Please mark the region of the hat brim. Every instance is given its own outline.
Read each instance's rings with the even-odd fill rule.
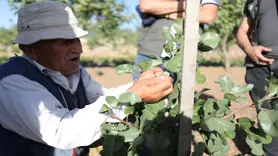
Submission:
[[[60,27],[49,27],[47,28],[34,30],[19,32],[16,39],[11,43],[15,44],[19,44],[28,45],[36,42],[41,40],[56,39],[68,39],[79,38],[87,35],[89,33],[78,26],[74,27],[70,26],[62,26]]]

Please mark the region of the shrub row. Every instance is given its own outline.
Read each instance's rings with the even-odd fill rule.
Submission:
[[[81,65],[85,66],[86,67],[115,67],[121,64],[132,63],[130,64],[134,63],[134,57],[115,58],[109,57],[92,57],[90,58],[81,58]],[[224,62],[220,60],[216,59],[212,59],[208,60],[203,59],[200,63],[199,61],[199,66],[224,66]],[[231,60],[231,66],[238,66],[243,67],[244,65],[244,60],[240,59],[233,59],[235,60]],[[0,64],[6,62],[8,59],[9,58],[5,56],[1,56],[3,57],[0,57]]]

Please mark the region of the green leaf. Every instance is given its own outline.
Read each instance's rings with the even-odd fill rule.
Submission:
[[[119,123],[115,128],[116,131],[123,131],[127,129],[127,125],[123,124],[124,123]]]
[[[218,151],[216,152],[215,152],[211,155],[214,156],[222,156],[226,155],[226,152]]]
[[[140,124],[140,129],[142,132],[144,134],[152,130],[152,128],[153,122],[149,120],[146,119],[148,118],[141,116],[140,119],[141,123]]]
[[[107,96],[106,99],[106,101],[111,107],[116,108],[118,103],[119,103],[118,99],[116,97],[112,96]]]
[[[152,110],[150,109],[145,109],[141,112],[143,112],[143,115],[140,117],[144,120],[149,120],[149,121],[153,120],[156,116],[156,114],[152,113]]]
[[[142,69],[143,72],[146,71],[151,68],[157,66],[161,65],[163,62],[160,58],[158,59],[154,59],[147,61],[145,60],[139,63],[138,62],[138,66]]]
[[[174,100],[178,100],[179,92],[180,94],[179,89],[180,83],[175,82],[177,83],[174,85],[174,89],[172,93],[168,96],[168,100],[169,100],[166,106],[167,109],[168,107],[168,109],[174,104],[173,101]]]
[[[194,114],[193,112],[192,120],[192,124],[199,123],[201,120],[200,116],[198,114]]]
[[[170,110],[169,116],[174,117],[176,117],[177,114],[179,114],[179,107],[180,106],[176,105]]]
[[[215,139],[209,139],[207,146],[210,153],[213,153],[221,151],[223,153],[227,153],[229,149],[229,147],[226,141],[221,138],[220,135],[215,135]]]
[[[225,108],[229,106],[229,100],[224,98],[225,99],[222,99],[218,101],[217,102],[218,107],[221,108]]]
[[[173,24],[173,26],[177,34],[183,34],[183,19],[181,18],[179,18],[175,20]]]
[[[238,122],[241,127],[245,129],[248,129],[252,127],[252,125],[251,120],[247,117],[243,117],[239,119],[238,118]]]
[[[225,98],[228,100],[232,101],[236,101],[237,99],[238,98],[234,95],[229,93],[225,93],[224,95],[224,99]]]
[[[103,104],[100,111],[98,112],[101,113],[105,113],[109,112],[109,107],[105,104]]]
[[[203,62],[204,60],[204,58],[201,52],[199,50],[197,53],[197,62]]]
[[[123,138],[121,137],[108,135],[104,135],[103,138],[104,138],[103,149],[103,155],[110,155],[112,156],[114,152],[118,151],[123,145]]]
[[[165,41],[168,41],[172,39],[173,38],[169,27],[164,26],[163,29],[163,36]]]
[[[270,74],[272,75],[268,77],[269,82],[268,91],[268,96],[272,97],[273,96],[277,94],[278,92],[278,78],[276,77],[272,74]]]
[[[238,95],[242,95],[249,92],[251,90],[252,90],[254,85],[252,84],[245,84],[247,85],[239,86],[234,86],[229,93],[231,94]]]
[[[130,103],[132,105],[136,105],[134,104],[138,103],[142,102],[141,98],[136,95],[135,93],[131,92],[126,92],[122,94],[119,96],[119,101],[122,103]]]
[[[214,100],[210,99],[208,99],[204,105],[204,109],[205,115],[208,115],[216,111],[214,108]]]
[[[118,75],[122,75],[125,74],[130,73],[134,75],[138,69],[138,67],[134,65],[128,64],[124,64],[117,66],[116,71],[116,72]]]
[[[221,108],[217,110],[215,114],[215,117],[220,118],[221,118],[225,116],[226,108]]]
[[[205,151],[206,147],[206,144],[202,142],[198,142],[195,146],[194,149],[194,153],[193,151],[192,156],[202,156]]]
[[[226,131],[234,131],[235,129],[235,124],[230,121],[226,119],[218,118],[211,118],[207,120],[202,120],[201,123],[201,128],[206,131],[217,131],[218,133],[222,134]]]
[[[115,125],[111,124],[103,124],[101,127],[101,134],[103,135],[110,134],[110,133],[114,128],[115,130]]]
[[[144,139],[142,136],[140,136],[136,138],[132,143],[132,156],[133,156],[137,153],[136,152],[137,147],[141,145],[142,143],[143,145]]]
[[[197,99],[205,92],[211,89],[205,88],[204,88],[193,96]]]
[[[236,134],[234,130],[229,130],[231,131],[225,131],[223,134],[224,137],[227,138],[234,139]]]
[[[207,32],[203,34],[202,34],[199,39],[198,47],[198,51],[199,50],[203,52],[209,51],[215,49],[217,47],[220,40],[220,36],[218,34],[211,32]]]
[[[196,80],[197,84],[202,84],[206,81],[206,77],[200,73],[200,72],[199,68],[195,69],[197,70],[196,73]]]
[[[125,115],[129,115],[133,113],[134,111],[134,107],[132,106],[127,106],[124,110]]]
[[[146,134],[145,135],[145,145],[149,148],[155,149],[162,148],[166,148],[169,144],[170,146],[170,143],[168,139],[161,135],[157,133],[148,133]]]
[[[239,96],[238,98],[237,96],[236,102],[243,103],[245,103],[247,99],[248,98],[244,97]]]
[[[148,62],[149,61],[145,60],[143,61],[142,61],[137,64],[141,69],[143,72],[148,70],[149,68]]]
[[[253,140],[258,141],[263,144],[268,144],[272,141],[272,137],[268,134],[263,131],[262,129],[258,129],[254,127],[250,127],[252,128],[246,129],[245,130],[247,133],[247,137],[248,135],[249,139]]]
[[[261,126],[266,133],[268,133],[273,136],[277,137],[278,135],[278,111],[276,110],[263,110],[262,112],[261,110],[258,116],[260,123]]]
[[[229,93],[232,89],[234,86],[234,84],[229,77],[225,76],[226,75],[222,75],[220,76],[218,81],[214,81],[219,84],[220,84],[221,90],[225,93]]]
[[[181,69],[182,59],[182,55],[177,55],[175,56],[170,60],[168,62],[164,63],[165,65],[165,67],[168,71],[173,72],[179,72]]]
[[[199,113],[200,107],[201,109],[203,104],[199,103],[201,102],[197,103],[198,102],[198,100],[194,106],[193,111],[192,122],[193,124],[198,123],[199,123],[201,119]],[[202,100],[204,104],[205,102],[205,100],[199,99],[199,101]]]
[[[154,60],[150,60],[148,64],[148,67],[149,69],[154,67],[157,66],[161,65],[163,62],[161,59],[152,59]]]
[[[148,104],[144,105],[145,107],[144,111],[145,110],[148,110],[154,114],[157,115],[160,110],[164,110],[164,108],[165,102],[162,100],[156,103]]]
[[[195,105],[202,106],[205,104],[206,100],[200,99],[199,99],[195,102],[194,107],[197,106]]]
[[[165,44],[164,44],[163,48],[164,47],[165,52],[170,53],[173,51],[175,43],[171,40],[167,40],[169,41]]]
[[[121,136],[125,137],[124,138],[124,142],[131,142],[135,140],[140,134],[140,131],[133,128],[131,128],[126,131],[120,131],[118,135]]]
[[[206,101],[202,99],[198,99],[195,103],[194,105],[193,112],[193,123],[200,122],[200,116],[204,114],[202,114],[203,112],[203,110],[201,114],[199,114],[199,110],[203,107],[206,102]]]
[[[247,137],[246,138],[246,142],[249,146],[251,149],[251,153],[255,155],[263,155],[264,154],[263,149],[263,147],[261,143],[256,143],[255,141],[251,140]]]

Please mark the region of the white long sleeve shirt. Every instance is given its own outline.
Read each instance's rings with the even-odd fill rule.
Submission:
[[[80,78],[80,73],[83,81],[88,99],[91,104],[82,109],[75,109],[70,111],[62,106],[62,104],[43,86],[20,75],[11,75],[0,80],[0,122],[3,127],[17,133],[22,136],[38,142],[44,143],[54,147],[65,149],[69,149],[81,146],[89,145],[100,138],[100,128],[102,123],[107,119],[105,115],[98,113],[105,102],[105,96],[110,95],[117,96],[126,91],[132,84],[132,83],[112,89],[106,89],[91,78],[84,68],[80,67],[83,72],[77,72],[67,77],[64,76],[60,73],[46,68],[34,61],[30,60],[27,56],[22,56],[37,67],[42,73],[51,77],[53,81],[73,93],[75,92]],[[118,117],[123,118],[125,114],[120,110],[114,110],[114,111]]]
[[[220,5],[220,0],[201,0],[201,3],[202,5],[207,4],[211,4]]]

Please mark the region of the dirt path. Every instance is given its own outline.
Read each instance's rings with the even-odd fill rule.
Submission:
[[[225,72],[225,70],[221,67],[201,67],[200,69],[201,73],[205,75],[207,79],[205,83],[201,85],[197,85],[196,87],[196,91],[198,91],[202,89],[203,88],[209,88],[212,90],[207,91],[207,94],[217,99],[219,99],[223,97],[223,95],[220,88],[218,84],[217,84],[213,82],[219,79],[217,78],[221,75],[225,75],[229,76],[236,85],[240,85],[245,84],[244,77],[245,72],[245,68],[239,67],[234,67],[229,70],[230,71]],[[104,68],[87,68],[87,70],[93,78],[94,79],[98,82],[104,86],[109,88],[111,87],[115,87],[121,84],[124,84],[129,82],[133,80],[131,75],[127,75],[119,76],[115,73],[115,69],[113,68],[106,67]],[[228,154],[226,155],[233,156],[237,155],[241,153],[240,151],[244,153],[249,150],[243,145],[241,145],[242,141],[240,137],[235,140],[237,142],[235,145],[234,141],[230,140],[228,141],[230,145],[230,150]],[[247,116],[253,119],[253,120],[256,119],[256,112],[254,108],[250,108],[237,112],[235,116],[240,117]],[[232,109],[236,109],[242,106],[243,104],[239,104],[233,103],[232,105]],[[249,95],[246,103],[245,104],[251,104],[251,101]],[[242,150],[239,151],[238,146]]]

